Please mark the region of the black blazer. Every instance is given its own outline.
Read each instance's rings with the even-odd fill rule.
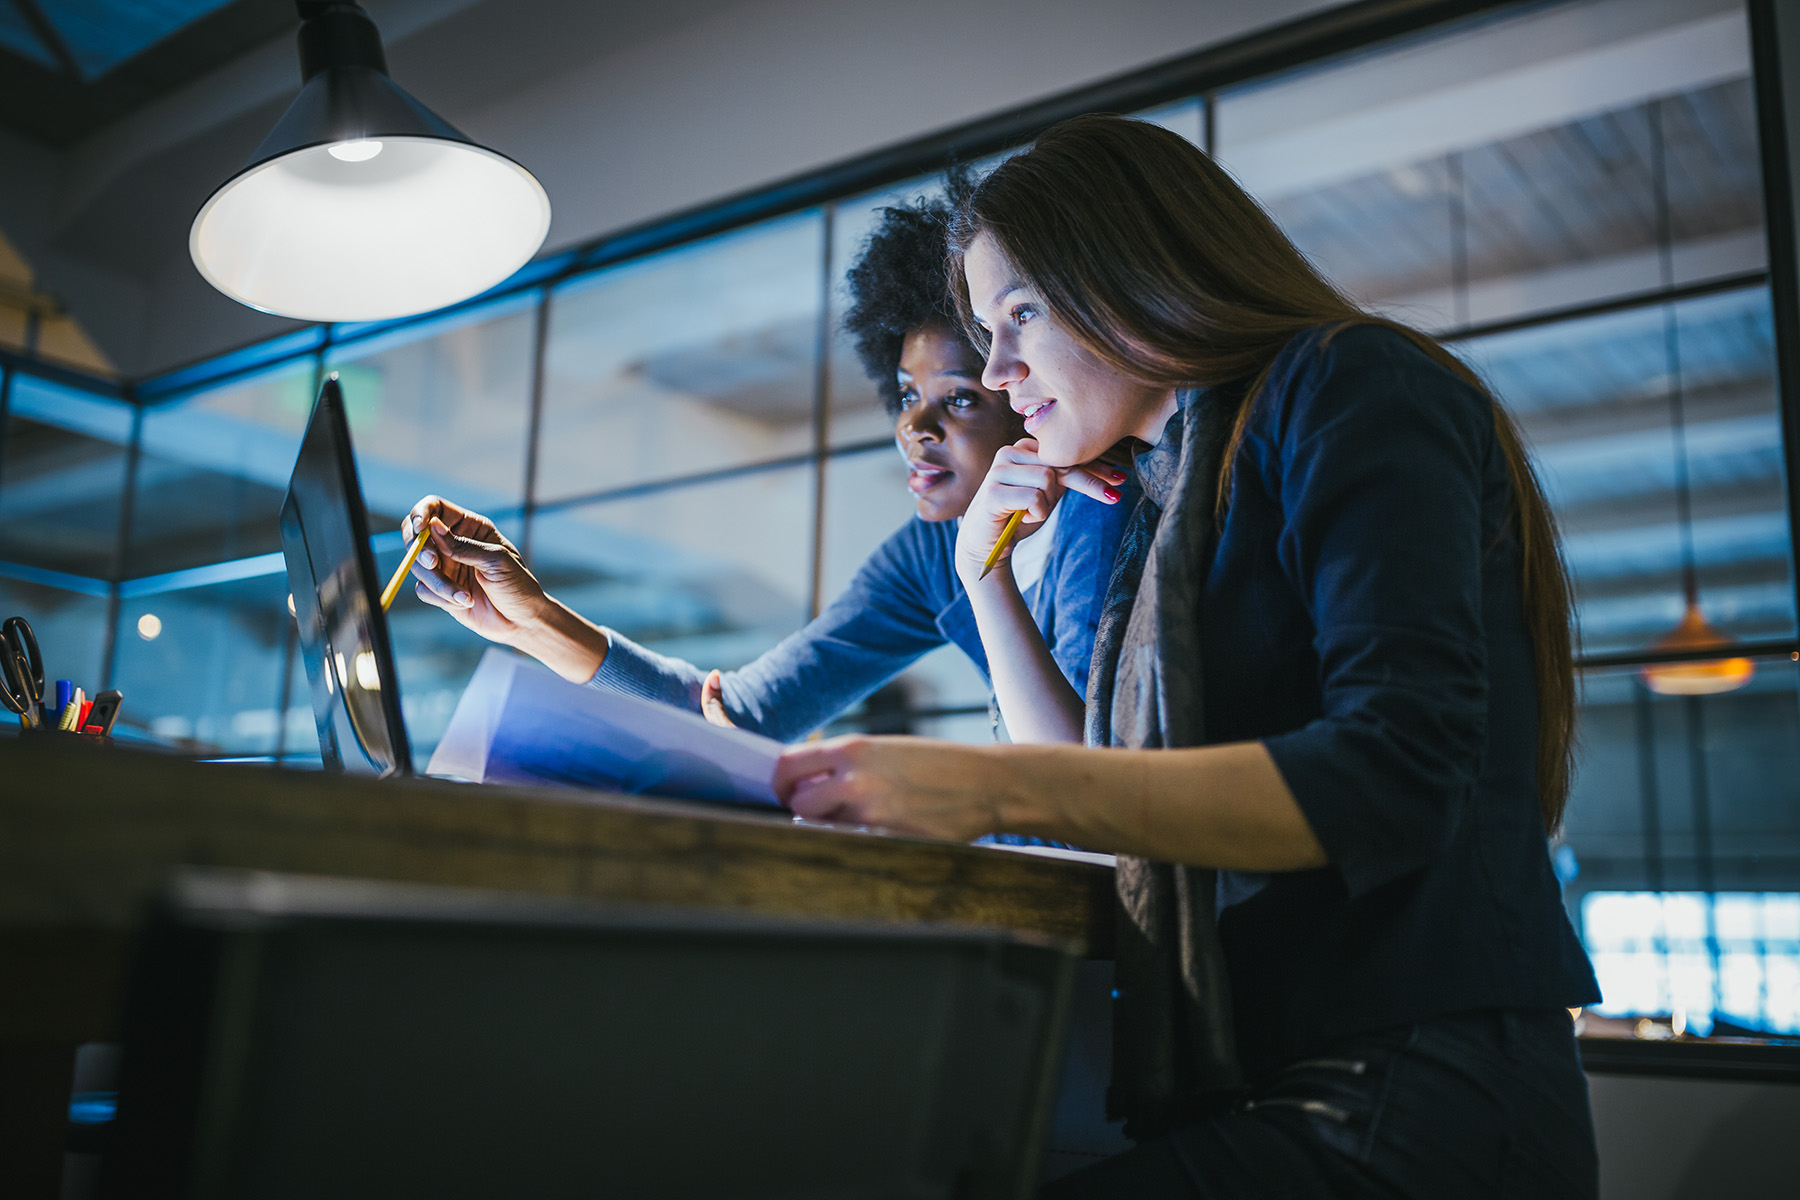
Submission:
[[[1522,612],[1519,549],[1511,519],[1512,494],[1488,401],[1393,330],[1365,326],[1300,335],[1282,353],[1247,425],[1201,609],[1205,718],[1209,741],[1263,740],[1332,862],[1324,870],[1221,878],[1221,937],[1232,981],[1241,1059],[1251,1079],[1349,1035],[1478,1008],[1576,1006],[1600,999],[1595,977],[1562,907],[1537,803],[1535,670]]]

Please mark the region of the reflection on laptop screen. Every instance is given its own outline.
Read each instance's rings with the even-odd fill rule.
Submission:
[[[308,675],[322,758],[327,769],[382,775],[411,773],[409,746],[400,711],[397,682],[385,618],[379,606],[379,586],[369,540],[368,521],[353,457],[340,386],[335,375],[325,381],[309,421],[281,513],[280,528],[301,652]]]

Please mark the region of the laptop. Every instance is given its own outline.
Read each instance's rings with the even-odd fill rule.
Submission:
[[[280,516],[280,531],[299,643],[308,678],[323,762],[327,770],[379,776],[410,775],[413,771],[387,622],[379,603],[381,585],[370,546],[367,512],[355,464],[341,386],[334,373],[323,384],[308,423]]]

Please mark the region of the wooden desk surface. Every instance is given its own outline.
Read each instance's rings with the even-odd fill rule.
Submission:
[[[140,751],[98,747],[54,736],[0,739],[0,1043],[106,1040],[114,1031],[131,936],[146,898],[177,865],[219,866],[532,892],[603,900],[734,908],[797,915],[974,923],[1042,933],[1102,952],[1110,942],[1111,871],[1106,867],[948,843],[793,825],[786,817],[560,790],[476,787],[429,780],[380,781],[250,765],[199,764]]]

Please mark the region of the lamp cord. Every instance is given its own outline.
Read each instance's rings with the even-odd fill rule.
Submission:
[[[1689,606],[1697,604],[1698,592],[1692,517],[1691,489],[1685,423],[1685,405],[1679,325],[1674,304],[1666,302],[1663,306],[1665,373],[1668,388],[1675,471],[1675,485],[1681,554],[1684,598]],[[1670,201],[1665,131],[1662,113],[1662,99],[1649,104],[1653,190],[1660,282],[1665,294],[1674,287],[1672,215]]]

